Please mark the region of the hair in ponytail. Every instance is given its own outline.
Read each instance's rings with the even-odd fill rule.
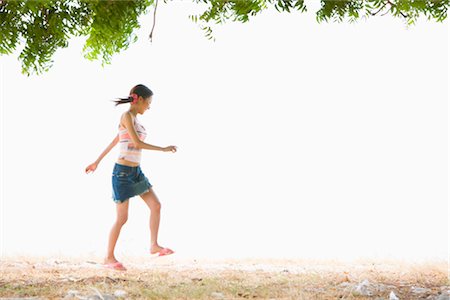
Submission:
[[[116,98],[119,100],[112,100],[117,103],[114,105],[116,106],[120,105],[118,104],[129,103],[133,101],[133,97],[131,96],[126,97],[128,98]]]
[[[119,100],[114,100],[112,101],[116,102],[115,106],[125,103],[131,103],[134,99],[132,95],[131,94],[135,94],[144,98],[145,99],[153,95],[153,93],[149,88],[144,85],[140,84],[139,84],[135,86],[130,90],[130,95],[128,97],[124,98],[116,98]]]

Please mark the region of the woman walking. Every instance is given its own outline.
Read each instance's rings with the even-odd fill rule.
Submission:
[[[86,173],[95,171],[100,162],[118,142],[120,145],[120,153],[117,161],[114,166],[112,173],[112,199],[116,204],[117,218],[110,231],[108,245],[107,254],[104,260],[104,267],[120,270],[126,270],[122,263],[117,260],[114,255],[114,249],[122,227],[128,219],[128,213],[129,199],[137,195],[141,197],[150,209],[150,225],[151,239],[150,254],[168,255],[174,253],[171,249],[162,247],[157,243],[157,239],[160,220],[160,216],[161,204],[154,192],[151,184],[140,168],[141,153],[141,149],[155,150],[167,152],[169,151],[176,152],[177,146],[160,147],[144,143],[146,136],[146,131],[137,118],[137,114],[144,114],[149,108],[152,101],[153,92],[146,86],[139,84],[131,89],[129,97],[125,98],[118,98],[116,102],[116,106],[124,103],[130,103],[129,110],[121,115],[118,134],[111,143],[102,153],[95,162],[86,167]]]

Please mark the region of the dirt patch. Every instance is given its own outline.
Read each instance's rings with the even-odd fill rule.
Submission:
[[[0,262],[0,297],[36,297],[42,299],[228,299],[395,299],[420,299],[449,300],[450,283],[447,262],[409,263],[394,261],[364,261],[344,262],[332,260],[222,260],[178,259],[174,256],[157,258],[127,258],[121,262],[129,269],[125,272],[106,269],[101,266],[102,258],[73,258],[15,257],[4,259]]]

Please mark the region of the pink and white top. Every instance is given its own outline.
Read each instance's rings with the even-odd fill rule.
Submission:
[[[120,148],[119,159],[123,159],[134,162],[140,163],[141,157],[141,149],[136,148],[126,128],[119,123],[119,140]],[[141,141],[145,140],[147,134],[145,129],[135,116],[134,118],[134,127],[138,136]]]

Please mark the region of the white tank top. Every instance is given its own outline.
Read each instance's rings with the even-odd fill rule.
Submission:
[[[140,163],[141,157],[141,149],[136,148],[126,128],[119,123],[119,144],[120,146],[119,159],[123,159],[134,162]],[[145,140],[147,134],[145,129],[142,125],[137,119],[138,118],[131,116],[134,120],[133,124],[137,134],[140,140],[143,141]]]

